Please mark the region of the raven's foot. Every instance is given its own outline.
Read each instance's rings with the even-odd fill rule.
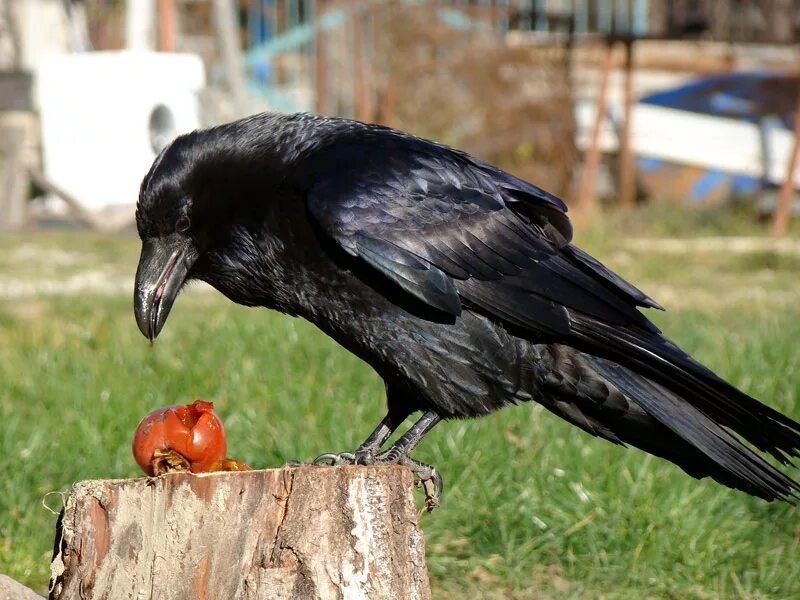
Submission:
[[[405,455],[397,464],[401,464],[410,469],[415,476],[415,485],[422,488],[425,494],[425,511],[430,512],[435,508],[439,506],[439,502],[444,486],[442,477],[435,467],[409,457]]]
[[[297,460],[290,460],[285,463],[285,466],[296,467],[308,465],[321,466],[328,466],[351,465],[360,464],[364,465],[373,464],[375,450],[367,450],[360,447],[354,452],[330,453],[321,454],[309,463]]]
[[[325,453],[320,455],[314,459],[313,464],[317,466],[328,466],[351,465],[358,464],[356,460],[356,453],[342,452],[344,453]]]
[[[416,485],[423,488],[426,497],[425,506],[427,512],[438,506],[443,487],[442,477],[434,467],[410,458],[409,454],[429,430],[442,419],[433,411],[426,411],[412,427],[404,434],[386,451],[380,453],[380,448],[384,445],[397,427],[397,423],[408,414],[397,415],[390,412],[367,439],[353,453],[328,453],[318,456],[312,464],[318,465],[401,465],[410,469],[415,476]]]
[[[425,494],[425,509],[429,512],[438,506],[443,488],[443,479],[437,470],[432,466],[411,458],[403,453],[395,446],[380,454],[375,455],[374,451],[361,448],[352,453],[347,452],[341,453],[326,453],[319,456],[312,463],[319,466],[358,465],[401,465],[409,468],[415,477],[415,485],[422,488]]]

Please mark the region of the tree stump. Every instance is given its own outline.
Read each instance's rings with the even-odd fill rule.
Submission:
[[[412,475],[406,468],[350,466],[332,467],[303,466],[247,472],[202,474],[176,473],[154,478],[78,482],[69,493],[57,527],[50,599],[221,599],[430,599],[423,536],[418,526]]]
[[[0,573],[0,600],[44,600],[44,598],[32,590],[7,576]]]

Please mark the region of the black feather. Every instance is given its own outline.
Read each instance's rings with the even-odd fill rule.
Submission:
[[[767,500],[795,500],[800,497],[800,485],[776,469],[748,448],[705,414],[663,386],[650,381],[621,366],[602,359],[590,359],[597,371],[612,381],[620,390],[633,399],[657,420],[703,454],[724,471],[725,475],[719,478],[722,482]]]
[[[631,328],[612,327],[596,320],[573,314],[570,318],[575,343],[590,352],[624,364],[680,395],[685,404],[695,407],[718,423],[733,430],[760,449],[768,452],[784,464],[797,455],[800,448],[800,424],[752,398],[726,382],[660,335]]]
[[[461,312],[461,306],[458,294],[452,281],[438,268],[423,262],[412,254],[387,242],[380,241],[363,234],[356,234],[355,238],[357,255],[362,258],[405,290],[433,307],[457,317]]]

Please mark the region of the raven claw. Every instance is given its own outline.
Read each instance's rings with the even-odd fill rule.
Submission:
[[[444,487],[443,479],[436,468],[408,457],[398,463],[403,465],[410,469],[415,476],[415,485],[423,489],[425,496],[425,512],[432,512],[434,508],[439,507],[439,500],[443,491]]]
[[[325,453],[315,458],[312,464],[319,466],[330,466],[349,465],[356,464],[356,455],[352,453],[345,452],[341,453]]]

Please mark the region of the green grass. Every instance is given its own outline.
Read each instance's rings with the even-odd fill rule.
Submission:
[[[162,336],[152,350],[138,332],[132,316],[130,287],[138,249],[136,240],[75,233],[0,238],[0,471],[0,570],[42,591],[46,586],[55,515],[43,506],[60,508],[59,492],[80,479],[138,476],[128,445],[138,420],[153,407],[202,397],[214,401],[229,433],[230,454],[259,467],[276,466],[291,458],[309,458],[325,451],[353,449],[382,417],[384,387],[374,372],[305,322],[265,311],[236,306],[207,289],[192,288],[179,298]],[[759,501],[707,481],[697,482],[662,460],[593,439],[534,405],[511,408],[481,420],[440,424],[422,444],[415,456],[438,465],[447,484],[441,509],[422,518],[435,597],[500,598],[800,598],[800,512],[790,506]],[[608,224],[582,236],[590,250],[674,310],[652,316],[670,336],[733,383],[800,419],[800,280],[799,255],[776,251],[731,254],[713,251],[682,255],[640,248],[623,240],[626,225]]]

